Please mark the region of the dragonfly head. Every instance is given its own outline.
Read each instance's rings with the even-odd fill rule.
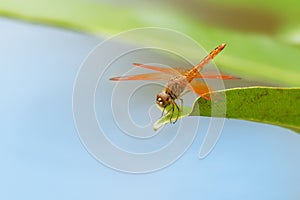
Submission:
[[[169,106],[172,100],[170,95],[164,91],[163,91],[159,93],[158,93],[156,97],[156,102],[160,107],[164,108],[168,106],[168,104]]]

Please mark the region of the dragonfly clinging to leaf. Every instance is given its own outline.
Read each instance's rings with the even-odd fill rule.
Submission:
[[[177,121],[179,116],[182,109],[183,101],[181,97],[185,94],[184,90],[192,91],[206,100],[210,100],[209,93],[213,91],[213,89],[206,85],[205,82],[200,81],[199,79],[207,78],[227,80],[234,79],[239,79],[236,77],[224,74],[216,73],[200,73],[204,66],[208,63],[219,53],[223,50],[226,45],[225,42],[217,47],[212,51],[196,65],[189,70],[182,68],[168,68],[146,65],[135,63],[132,65],[139,67],[157,71],[156,73],[139,74],[135,75],[116,77],[110,78],[110,80],[115,81],[140,80],[164,80],[168,81],[165,87],[161,92],[156,95],[156,104],[163,109],[162,115],[164,114],[166,109],[166,114],[171,114],[170,121],[171,123],[172,121],[175,110],[177,110],[177,114],[173,123]],[[181,103],[181,107],[176,103],[179,99]],[[170,108],[167,111],[166,108]]]

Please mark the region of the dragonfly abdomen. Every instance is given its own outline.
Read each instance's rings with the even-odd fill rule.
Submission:
[[[202,58],[201,62],[194,66],[192,69],[185,73],[186,79],[187,77],[188,82],[191,82],[199,73],[205,65],[209,62],[219,53],[225,48],[226,44],[225,42],[217,47],[212,51],[203,59]]]

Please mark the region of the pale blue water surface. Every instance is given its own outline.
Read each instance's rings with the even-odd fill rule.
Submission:
[[[300,199],[300,161],[299,157],[300,149],[300,136],[293,132],[279,127],[237,120],[226,120],[222,135],[213,151],[204,160],[199,160],[197,156],[203,136],[200,132],[191,148],[174,164],[157,172],[137,175],[128,174],[115,171],[99,163],[88,153],[81,143],[74,125],[72,110],[72,96],[73,84],[81,63],[88,54],[102,39],[80,33],[1,18],[0,23],[1,30],[0,35],[0,86],[1,90],[0,107],[0,130],[1,134],[0,143],[0,157],[1,161],[0,170],[0,199],[128,199],[132,200],[139,199],[205,199],[209,200],[230,199],[281,199],[296,200]]]

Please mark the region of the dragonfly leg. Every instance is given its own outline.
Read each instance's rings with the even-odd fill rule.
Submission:
[[[181,107],[180,112],[184,111],[183,110],[183,99],[181,97],[180,100],[181,104],[180,109]]]
[[[165,111],[165,106],[162,112],[161,117],[163,116]]]
[[[172,108],[171,108],[169,109],[168,109],[165,115],[168,115]],[[165,107],[163,111],[166,109]],[[164,111],[162,114],[163,116]]]
[[[183,112],[183,100],[184,99],[180,98],[179,99],[181,103],[180,108],[179,107],[176,103],[176,102],[173,103],[173,107],[175,105],[177,109],[178,113],[177,111],[177,115],[176,118],[174,122],[171,123],[175,124],[177,122],[181,112]]]
[[[172,123],[175,124],[177,122],[180,115],[180,111],[181,112],[178,105],[174,102],[173,107],[175,105],[178,111],[177,114],[175,121]]]
[[[190,90],[187,90],[183,91],[183,93],[179,96],[181,97],[190,92],[192,91]]]
[[[176,102],[172,102],[172,112],[170,118],[170,123],[172,123],[172,119],[174,114],[174,103]],[[171,110],[170,108],[169,112]]]

